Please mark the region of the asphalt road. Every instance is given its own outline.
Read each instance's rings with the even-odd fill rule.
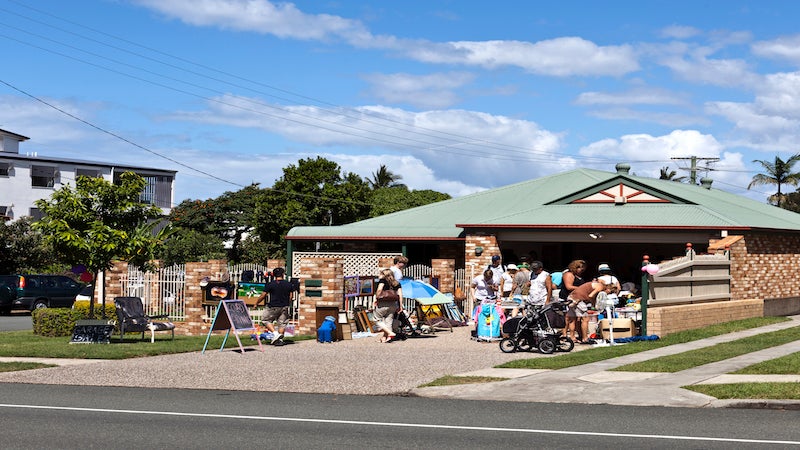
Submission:
[[[125,448],[242,448],[265,447],[294,448],[495,448],[704,448],[798,448],[800,444],[800,411],[639,407],[626,407],[450,400],[404,397],[382,397],[250,392],[215,390],[182,390],[108,387],[0,384],[0,421],[3,425],[4,448],[87,448],[102,447]]]
[[[0,332],[7,331],[32,330],[32,322],[30,312],[15,312],[10,315],[0,315]]]

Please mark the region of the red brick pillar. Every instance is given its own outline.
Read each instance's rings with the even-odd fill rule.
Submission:
[[[221,274],[227,271],[227,260],[212,260],[207,262],[187,262],[185,269],[185,321],[176,325],[176,329],[181,333],[188,335],[200,335],[208,333],[211,323],[203,320],[203,316],[205,316],[205,310],[202,305],[204,293],[203,289],[200,285],[201,280],[206,277],[213,281]]]
[[[298,334],[313,335],[316,331],[316,310],[317,306],[337,307],[340,311],[343,307],[344,283],[344,260],[335,258],[302,258],[300,262],[299,272],[300,290],[300,295],[298,313]],[[315,296],[316,292],[321,292],[321,296]]]
[[[476,266],[474,274],[476,276],[483,272],[491,263],[491,257],[494,255],[501,255],[500,249],[495,235],[467,235],[465,243],[465,264],[468,269],[470,265]],[[479,246],[482,250],[481,255],[476,255],[476,250]]]
[[[266,263],[267,268],[271,271],[272,270],[279,267],[282,268],[286,268],[286,260],[284,259],[268,259]]]
[[[122,261],[115,261],[110,269],[105,271],[105,297],[107,303],[111,302],[113,304],[115,297],[124,296],[122,289],[122,279],[123,275],[127,275],[128,267],[128,262]],[[99,290],[95,289],[96,295],[99,295]]]
[[[432,269],[432,276],[439,276],[439,290],[444,293],[454,293],[455,287],[454,271],[455,271],[455,259],[432,259],[431,263]]]

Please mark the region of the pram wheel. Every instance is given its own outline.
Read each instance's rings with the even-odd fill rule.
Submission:
[[[563,336],[562,335],[559,339],[558,351],[563,352],[569,352],[573,350],[575,345],[574,340],[573,342],[570,338]]]
[[[507,353],[512,353],[516,351],[517,345],[516,341],[512,338],[503,338],[499,343],[500,348],[502,352]]]
[[[519,351],[524,351],[529,352],[533,350],[534,346],[530,339],[522,337],[517,343],[517,347]]]
[[[543,339],[539,341],[538,348],[539,351],[544,354],[552,354],[556,348],[556,344],[550,339]]]

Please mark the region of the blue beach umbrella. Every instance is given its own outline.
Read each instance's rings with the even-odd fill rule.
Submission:
[[[433,286],[427,283],[421,281],[404,278],[400,280],[403,297],[415,299],[426,299],[434,297],[437,294],[441,294],[441,292]]]

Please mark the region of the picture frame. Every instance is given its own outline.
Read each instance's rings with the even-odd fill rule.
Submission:
[[[344,276],[344,294],[345,298],[355,297],[360,295],[360,280],[359,276]]]
[[[368,276],[359,277],[360,288],[359,289],[359,295],[363,296],[367,296],[374,295],[375,289],[375,278]]]

